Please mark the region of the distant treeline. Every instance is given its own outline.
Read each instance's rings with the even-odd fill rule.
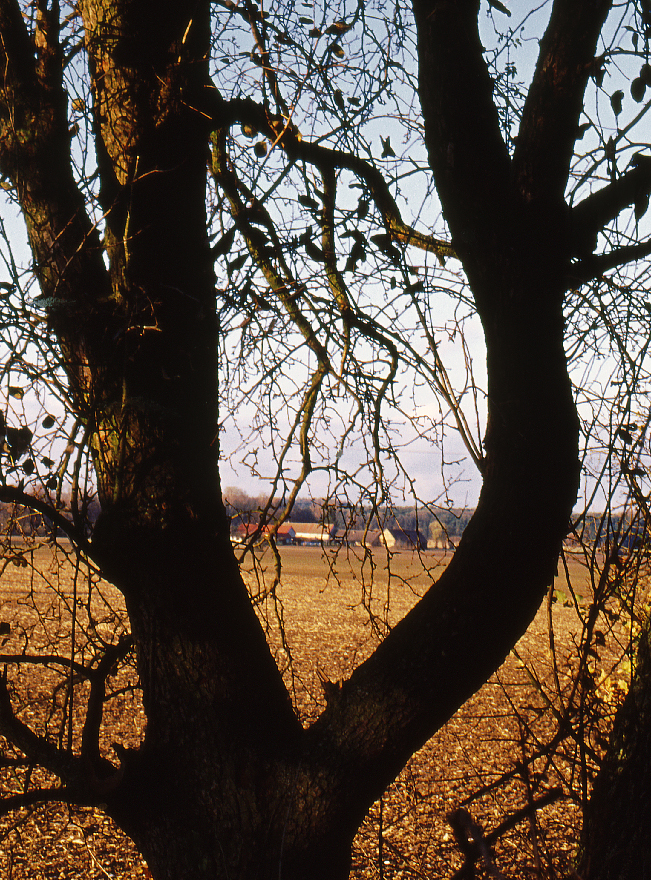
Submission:
[[[355,530],[396,528],[419,533],[427,539],[443,540],[445,536],[457,544],[475,509],[406,506],[384,506],[374,513],[360,505],[341,504],[331,501],[298,498],[289,517],[292,523],[319,523],[332,526],[339,532]],[[645,544],[650,543],[648,525],[633,518],[629,514],[608,516],[601,513],[590,513],[581,518],[573,535],[580,542],[601,545],[614,538],[617,544],[639,543],[643,535]],[[44,535],[52,533],[52,522],[45,516],[18,504],[0,503],[0,533],[18,535]],[[258,523],[269,501],[266,496],[251,496],[238,488],[229,487],[225,491],[225,502],[233,529],[241,524]],[[92,527],[100,512],[99,501],[94,497],[87,500],[80,511],[81,517]],[[269,523],[275,521],[285,508],[281,498],[269,507],[266,518]],[[70,516],[70,498],[63,497],[60,512],[65,516]]]
[[[320,499],[297,499],[289,518],[292,523],[317,522],[333,526],[339,532],[365,529],[398,528],[412,532],[418,531],[424,537],[444,544],[447,537],[456,545],[475,509],[414,506],[384,506],[374,513],[360,505],[345,504],[330,500],[326,502]],[[651,544],[651,527],[626,513],[621,514],[592,513],[585,514],[578,522],[574,532],[575,540],[589,545],[594,544],[602,545],[609,541],[624,546],[639,542],[644,534],[644,543]],[[226,506],[234,528],[241,524],[258,523],[262,512],[267,506],[267,496],[252,497],[238,488],[226,488],[225,493]],[[283,499],[278,499],[268,508],[267,521],[273,522],[284,510]]]
[[[590,513],[584,516],[575,528],[574,537],[579,542],[601,546],[611,542],[616,546],[630,549],[635,546],[643,545],[650,546],[651,523],[647,522],[641,514],[628,511],[621,515],[608,515],[601,513]]]

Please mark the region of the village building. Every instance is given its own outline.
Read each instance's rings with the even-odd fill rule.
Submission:
[[[232,544],[243,544],[255,534],[259,528],[259,523],[240,523],[232,530],[231,537]],[[285,522],[279,526],[275,534],[275,540],[278,545],[286,545],[295,543],[295,531],[291,524]],[[259,536],[260,539],[267,537],[273,533],[273,524],[266,524],[261,530]]]
[[[295,522],[290,524],[294,531],[294,543],[299,544],[307,545],[328,544],[332,542],[334,533],[334,527],[326,524],[318,523],[299,523]]]
[[[361,546],[371,548],[382,546],[381,533],[379,529],[339,529],[333,535],[333,540],[340,544],[346,544],[349,546]]]
[[[421,550],[427,549],[427,538],[417,530],[409,529],[404,529],[400,527],[386,528],[382,530],[382,541],[388,549],[398,549]]]

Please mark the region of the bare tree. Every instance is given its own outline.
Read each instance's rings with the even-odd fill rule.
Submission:
[[[647,2],[555,0],[544,5],[538,59],[528,87],[517,83],[510,55],[530,16],[503,34],[490,23],[508,10],[493,0],[485,21],[478,0],[415,0],[413,7],[345,3],[305,14],[290,2],[270,11],[253,4],[85,0],[74,6],[0,0],[0,167],[7,191],[24,216],[39,294],[28,298],[18,266],[7,257],[7,393],[23,403],[28,382],[47,385],[59,398],[68,439],[58,471],[42,445],[55,420],[47,396],[6,416],[7,467],[0,498],[43,514],[51,531],[63,530],[89,568],[86,616],[77,624],[78,593],[73,593],[68,655],[25,651],[3,657],[8,669],[0,694],[0,731],[13,748],[21,788],[6,797],[4,810],[49,800],[101,806],[135,842],[156,877],[347,877],[352,839],[366,811],[414,752],[488,679],[529,625],[552,581],[579,488],[579,419],[567,362],[595,351],[591,335],[615,325],[611,338],[621,342],[626,321],[648,326],[635,268],[651,251],[642,220],[651,190],[651,163],[635,133],[647,110],[649,12]],[[390,423],[397,416],[437,443],[453,425],[484,480],[477,509],[451,562],[437,582],[346,681],[327,690],[327,704],[315,723],[302,727],[234,556],[218,475],[220,420],[252,406],[251,426],[267,437],[276,472],[260,521],[281,522],[312,474],[324,471],[341,499],[360,498],[375,515],[410,478],[400,465],[400,438]],[[140,747],[107,746],[101,718],[113,669],[134,652],[148,726]],[[435,310],[444,294],[453,303],[454,333],[476,314],[484,330],[487,370],[485,435],[481,436],[483,398],[469,356],[460,386],[445,371]],[[66,697],[55,736],[47,721],[28,724],[20,713],[19,673],[12,691],[8,672],[32,662],[58,671]],[[129,619],[102,636],[91,596],[99,573],[122,593]],[[422,384],[439,397],[442,418],[413,416]],[[645,354],[615,351],[632,384]],[[366,451],[363,466],[344,467],[354,435]],[[264,466],[259,447],[244,437],[246,457],[254,472]],[[70,474],[70,516],[56,507]],[[603,89],[631,72],[630,92]],[[95,520],[87,499],[96,485],[101,512]],[[42,768],[46,783],[31,781],[34,766]],[[376,127],[385,113],[393,128]]]

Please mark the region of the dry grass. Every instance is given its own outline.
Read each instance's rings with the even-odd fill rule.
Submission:
[[[554,717],[519,660],[511,655],[501,669],[411,761],[380,802],[373,806],[354,843],[354,879],[449,877],[463,864],[446,815],[464,804],[487,834],[533,800],[558,786],[564,795],[499,836],[494,848],[497,866],[507,877],[530,878],[562,876],[570,867],[578,832],[580,786],[571,742],[532,761],[555,731]],[[301,716],[307,721],[324,705],[320,674],[332,680],[343,679],[376,646],[384,620],[395,621],[411,607],[447,560],[441,553],[397,553],[392,557],[390,579],[383,555],[375,557],[373,577],[369,560],[341,560],[335,578],[320,548],[283,548],[283,576],[277,599],[260,605],[271,618],[283,617],[286,642],[280,639],[277,624],[270,625],[270,636]],[[3,823],[0,841],[0,876],[9,880],[73,878],[135,880],[147,871],[132,846],[99,811],[53,806],[18,812]],[[0,583],[0,621],[11,622],[11,636],[1,651],[20,652],[26,638],[43,646],[54,645],[61,636],[69,638],[73,583],[71,566],[60,559],[58,571],[43,549],[23,568],[8,566]],[[21,714],[54,738],[60,735],[61,719],[68,711],[61,687],[54,703],[42,696],[63,675],[58,668],[36,669],[20,665]],[[144,720],[137,694],[129,690],[134,670],[127,667],[113,683],[115,695],[106,705],[103,747],[108,755],[113,741],[135,746],[140,737]],[[80,643],[98,631],[111,636],[114,612],[125,617],[118,592],[105,584],[95,585],[91,607],[84,607],[84,587],[78,583],[77,634]],[[519,656],[530,664],[547,689],[554,687],[546,614],[544,607],[518,647]],[[568,686],[570,665],[581,625],[574,608],[554,605],[555,654],[561,659],[560,688]],[[3,769],[3,791],[20,791],[25,770]],[[571,572],[585,591],[585,577],[575,562]]]

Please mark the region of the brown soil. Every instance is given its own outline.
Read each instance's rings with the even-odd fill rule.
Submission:
[[[574,604],[560,601],[552,606],[558,671],[554,679],[546,608],[542,608],[530,629],[503,667],[409,763],[399,778],[371,810],[353,845],[353,879],[451,877],[464,863],[447,816],[462,806],[487,835],[511,823],[492,843],[495,864],[477,864],[478,876],[534,878],[567,876],[576,849],[582,791],[581,764],[571,739],[565,740],[550,754],[544,749],[558,727],[543,691],[567,690],[576,661],[576,644],[582,624]],[[323,704],[323,677],[335,681],[347,677],[356,664],[372,651],[385,624],[397,620],[410,608],[447,560],[442,552],[426,552],[422,560],[407,551],[393,555],[389,579],[386,556],[369,561],[340,559],[336,578],[318,548],[283,548],[283,575],[277,598],[260,599],[259,609],[271,623],[269,635],[302,717],[309,722]],[[104,878],[134,880],[148,873],[132,845],[100,811],[49,805],[13,813],[0,824],[0,876],[9,880],[68,880]],[[23,567],[8,566],[0,582],[0,622],[10,622],[12,632],[1,650],[7,654],[20,653],[29,634],[31,644],[53,645],[66,631],[73,585],[70,567],[54,570],[43,549]],[[20,665],[18,688],[21,716],[54,738],[61,734],[61,717],[70,710],[61,703],[63,688],[44,700],[62,670]],[[115,696],[106,704],[103,746],[109,755],[112,741],[134,746],[139,741],[144,720],[137,693],[131,690],[135,674],[129,666],[114,681]],[[115,628],[112,608],[124,617],[118,592],[101,583],[88,613],[83,585],[78,584],[78,625],[81,634],[91,618],[107,640]],[[1,773],[3,796],[22,790],[26,769],[8,766]],[[575,561],[570,568],[580,591],[587,592],[583,572]],[[63,589],[58,594],[35,572],[44,568],[52,585],[60,576]],[[552,802],[527,814],[526,808],[543,797]],[[31,784],[54,784],[34,771]],[[285,642],[279,637],[278,618],[284,621]],[[249,574],[253,592],[257,591],[255,574]],[[261,567],[271,567],[271,560],[264,556]]]

